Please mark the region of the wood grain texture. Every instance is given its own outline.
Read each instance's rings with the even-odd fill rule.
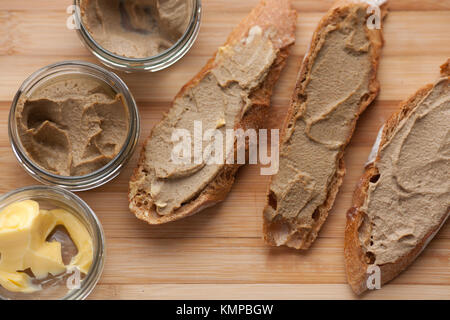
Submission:
[[[435,80],[438,75],[438,68],[450,55],[450,0],[391,0],[391,11],[386,21],[384,34],[386,42],[380,65],[379,76],[381,91],[377,100],[362,116],[345,157],[347,173],[333,209],[316,242],[308,252],[302,253],[286,248],[272,248],[265,246],[261,238],[262,214],[268,177],[259,176],[259,166],[248,166],[240,170],[232,191],[225,202],[193,217],[166,225],[153,227],[139,221],[128,212],[126,197],[128,180],[137,161],[137,153],[124,171],[116,180],[96,190],[78,193],[96,212],[103,224],[107,240],[107,257],[105,271],[91,299],[122,299],[248,298],[275,299],[355,299],[346,281],[344,272],[343,241],[346,211],[350,205],[352,193],[380,126],[397,108],[398,104],[422,86]],[[7,118],[11,101],[21,83],[29,74],[48,64],[63,60],[76,59],[98,63],[82,45],[75,32],[66,28],[68,0],[60,1],[41,0],[37,6],[28,0],[0,1],[0,135],[1,193],[23,186],[37,184],[18,164],[12,153],[7,136]],[[204,0],[202,25],[198,39],[192,49],[183,60],[166,70],[155,74],[119,74],[129,86],[138,103],[142,118],[141,142],[168,109],[175,94],[204,64],[233,28],[259,0]],[[416,262],[396,279],[381,290],[364,295],[362,299],[450,299],[450,228],[448,222]],[[293,0],[299,14],[297,26],[296,45],[274,93],[270,127],[277,128],[282,123],[293,89],[298,68],[317,23],[333,1],[327,0]]]

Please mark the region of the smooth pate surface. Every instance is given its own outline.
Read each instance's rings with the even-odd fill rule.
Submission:
[[[364,205],[361,209],[366,214],[367,219],[361,229],[359,236],[365,252],[370,252],[375,259],[374,263],[378,265],[395,262],[411,250],[431,231],[439,226],[445,216],[449,216],[450,191],[450,78],[442,78],[434,86],[427,96],[422,99],[408,116],[400,122],[389,141],[383,145],[379,152],[379,158],[375,163],[380,175],[378,181],[369,183],[368,194]]]
[[[187,29],[192,13],[192,1],[186,0],[83,0],[81,4],[82,22],[93,38],[100,46],[117,55],[132,58],[145,58],[154,56],[172,47]]]
[[[200,120],[202,124],[202,134],[209,129],[217,129],[225,136],[225,129],[233,129],[243,116],[250,101],[249,96],[252,91],[263,82],[277,56],[278,49],[274,47],[267,32],[263,33],[261,27],[255,26],[250,30],[248,38],[233,45],[228,45],[220,48],[215,58],[214,67],[194,86],[175,99],[173,106],[166,117],[154,128],[146,146],[145,176],[133,184],[132,189],[144,190],[150,196],[158,214],[163,215],[171,214],[183,204],[194,198],[213,180],[223,167],[223,164],[206,164],[207,156],[198,164],[179,164],[171,160],[171,154],[177,142],[172,142],[172,134],[176,128],[188,130],[194,144],[194,121]],[[224,143],[224,158],[229,150],[234,150],[233,142],[231,148]],[[204,141],[202,153],[208,144]]]
[[[310,57],[315,60],[310,73],[306,75],[304,95],[295,100],[297,113],[288,125],[280,152],[280,168],[278,174],[273,177],[270,189],[271,206],[267,207],[264,214],[265,220],[272,223],[268,231],[278,245],[285,244],[293,234],[306,236],[312,228],[315,210],[326,201],[329,185],[336,173],[340,153],[350,134],[360,108],[361,99],[369,93],[369,82],[372,65],[369,49],[371,44],[366,34],[366,5],[356,5],[349,8],[349,12],[339,23],[326,26],[322,33],[315,51]]]

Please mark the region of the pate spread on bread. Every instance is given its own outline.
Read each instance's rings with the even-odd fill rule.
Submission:
[[[264,238],[268,244],[276,246],[284,245],[298,249],[307,249],[315,239],[333,204],[345,172],[343,160],[344,150],[353,133],[358,117],[375,98],[379,90],[379,86],[376,76],[382,44],[381,20],[385,12],[385,7],[378,10],[379,28],[373,27],[368,19],[378,12],[364,1],[338,1],[320,22],[313,36],[310,48],[303,62],[290,108],[284,125],[280,149],[279,171],[271,180],[268,197],[268,202],[264,210]]]
[[[174,130],[183,129],[193,134],[195,121],[201,121],[203,133],[209,130],[218,130],[224,132],[229,129],[257,129],[263,126],[270,104],[272,89],[276,82],[288,56],[288,49],[294,42],[296,13],[291,7],[290,0],[267,0],[261,2],[239,25],[231,34],[226,43],[197,75],[181,89],[175,98],[172,107],[160,123],[155,126],[144,146],[138,166],[130,182],[129,194],[130,210],[139,218],[151,224],[159,224],[180,219],[200,211],[224,199],[232,186],[239,164],[210,164],[205,161],[182,164],[171,161],[171,154],[175,147],[172,137]],[[235,151],[232,144],[231,153]],[[229,150],[225,148],[224,155]]]
[[[372,266],[379,267],[381,284],[388,282],[406,268],[421,252],[448,218],[450,203],[450,75],[448,62],[442,66],[442,77],[434,84],[422,88],[409,99],[401,104],[400,111],[394,114],[383,127],[374,159],[368,165],[354,195],[352,208],[347,212],[347,224],[345,234],[345,256],[348,281],[355,293],[359,294],[367,290],[369,275],[368,269]]]

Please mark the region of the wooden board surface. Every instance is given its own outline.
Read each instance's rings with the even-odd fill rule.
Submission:
[[[184,299],[193,298],[300,299],[304,298],[351,299],[356,298],[346,283],[343,256],[343,237],[346,211],[349,207],[352,193],[380,126],[397,107],[399,102],[427,83],[434,81],[438,75],[438,68],[450,55],[450,0],[391,0],[391,10],[385,25],[385,44],[379,72],[381,91],[377,100],[362,116],[345,157],[347,174],[334,207],[316,242],[308,252],[302,253],[291,249],[267,247],[261,239],[262,213],[268,177],[260,176],[258,166],[247,166],[239,171],[234,187],[225,202],[190,218],[162,226],[152,227],[138,220],[128,211],[126,197],[128,180],[136,163],[137,154],[121,175],[114,181],[96,190],[78,194],[97,212],[105,230],[107,241],[107,259],[103,275],[90,299]],[[25,78],[39,68],[56,61],[75,59],[98,63],[82,45],[75,32],[66,28],[67,8],[71,1],[40,0],[38,4],[31,0],[0,1],[0,193],[24,186],[38,184],[16,163],[7,136],[7,117],[12,98]],[[137,101],[142,118],[141,144],[154,125],[168,109],[175,94],[203,65],[239,21],[248,13],[259,0],[204,0],[202,25],[198,39],[188,55],[170,69],[154,74],[119,74],[129,86]],[[364,295],[364,299],[450,299],[450,227],[447,223],[423,253],[410,268],[381,290]],[[274,93],[270,127],[278,127],[283,120],[290,99],[299,65],[318,21],[331,4],[330,0],[293,0],[298,13],[296,44]]]

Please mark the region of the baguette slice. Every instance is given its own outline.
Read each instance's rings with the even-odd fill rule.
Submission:
[[[418,91],[411,97],[400,105],[400,110],[387,121],[381,130],[364,173],[355,191],[351,208],[347,213],[347,222],[345,232],[345,257],[348,282],[357,295],[368,289],[367,282],[373,271],[367,269],[374,265],[380,268],[380,283],[384,284],[394,278],[413,262],[443,225],[449,216],[450,195],[450,75],[449,61],[441,67],[442,78],[433,85],[428,85]]]
[[[289,53],[289,48],[295,41],[296,12],[291,8],[290,0],[262,0],[231,34],[225,44],[196,76],[184,86],[175,98],[171,109],[153,129],[143,148],[140,159],[129,184],[129,208],[139,218],[151,224],[162,224],[192,215],[225,199],[232,186],[239,164],[206,164],[204,160],[200,163],[182,165],[171,163],[171,152],[174,146],[171,137],[174,128],[187,130],[192,134],[194,121],[202,120],[203,134],[206,129],[216,129],[223,132],[227,129],[257,129],[263,126],[269,109],[272,90],[284,66]],[[236,152],[237,145],[232,142],[229,153]]]
[[[300,71],[290,107],[283,128],[280,150],[280,164],[278,173],[272,176],[268,194],[268,201],[264,211],[264,219],[263,232],[266,243],[275,246],[285,245],[297,249],[308,249],[316,237],[327,217],[343,179],[345,171],[343,159],[344,150],[352,135],[359,116],[378,94],[379,86],[376,76],[383,41],[381,27],[381,21],[387,11],[384,5],[377,13],[366,1],[338,1],[322,19],[313,36],[309,51],[305,57]],[[379,28],[369,28],[371,15],[378,14]]]

